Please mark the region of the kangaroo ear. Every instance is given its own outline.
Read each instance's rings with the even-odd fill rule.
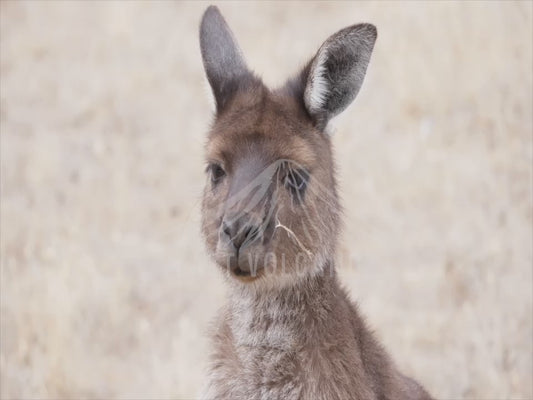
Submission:
[[[240,49],[230,29],[219,10],[216,6],[209,6],[204,13],[200,26],[200,45],[204,68],[215,98],[217,112],[220,112],[231,98],[238,88],[242,81],[247,81],[252,75],[248,69],[245,62]]]
[[[333,35],[326,40],[308,66],[304,69],[302,78],[305,83],[304,96],[305,107],[319,128],[324,129],[330,119],[344,110],[355,98],[361,88],[377,35],[375,26],[368,24],[358,24],[343,29]]]

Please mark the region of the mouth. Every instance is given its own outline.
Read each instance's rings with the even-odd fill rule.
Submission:
[[[214,254],[216,263],[223,269],[225,273],[233,278],[243,282],[251,282],[261,277],[266,272],[265,269],[266,265],[264,265],[265,259],[262,249],[247,249],[243,252],[238,250],[230,249],[229,250],[223,246],[219,246]]]
[[[237,265],[230,269],[231,273],[237,278],[242,281],[246,282],[250,282],[257,279],[259,276],[259,271],[255,271],[255,273],[253,273],[249,270],[242,269],[241,267]]]

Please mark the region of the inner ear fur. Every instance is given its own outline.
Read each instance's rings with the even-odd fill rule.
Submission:
[[[320,129],[324,129],[329,120],[344,110],[356,97],[362,85],[377,36],[376,27],[370,24],[358,24],[343,29],[328,38],[319,49],[317,53],[301,73],[301,81],[304,86],[302,95],[305,108]]]

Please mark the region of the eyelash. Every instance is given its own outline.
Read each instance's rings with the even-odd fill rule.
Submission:
[[[304,169],[297,169],[289,168],[286,175],[285,180],[285,184],[288,189],[294,194],[303,194],[308,185],[310,174]]]

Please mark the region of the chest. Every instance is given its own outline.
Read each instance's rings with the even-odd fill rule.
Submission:
[[[366,379],[358,367],[361,361],[353,344],[346,342],[335,337],[313,338],[308,330],[307,335],[298,334],[293,326],[271,322],[260,329],[256,327],[252,330],[247,326],[226,327],[230,334],[225,337],[226,343],[219,343],[219,348],[224,348],[225,352],[219,352],[214,365],[218,365],[215,386],[219,386],[217,394],[224,398],[261,399],[291,399],[322,398],[335,399],[358,398],[372,399],[373,394],[367,393],[354,396],[364,385]]]

